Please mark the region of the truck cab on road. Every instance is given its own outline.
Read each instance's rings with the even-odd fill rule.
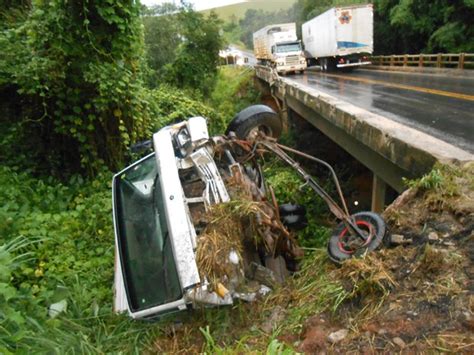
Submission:
[[[303,72],[307,66],[301,43],[298,39],[296,33],[296,27],[295,23],[287,23],[267,26],[259,30],[253,34],[254,52],[259,64],[270,66],[276,69],[278,73]]]

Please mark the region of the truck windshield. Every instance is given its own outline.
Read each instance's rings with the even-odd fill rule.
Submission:
[[[277,44],[276,49],[276,53],[283,53],[297,51],[301,51],[301,44],[298,42],[294,42],[296,43]]]
[[[128,168],[114,179],[114,192],[119,252],[123,273],[125,287],[130,308],[134,312],[180,299],[182,294],[167,228],[161,190],[156,164],[155,155],[152,154]]]

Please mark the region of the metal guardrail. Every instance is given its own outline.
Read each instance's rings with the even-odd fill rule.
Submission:
[[[474,69],[474,53],[447,54],[443,53],[438,54],[398,55],[393,55],[373,56],[371,59],[373,65],[390,66],[419,67],[444,68],[469,69]]]

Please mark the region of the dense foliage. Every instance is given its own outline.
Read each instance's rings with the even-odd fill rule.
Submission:
[[[470,0],[437,0],[433,1],[419,0],[374,0],[375,14],[374,43],[377,53],[384,54],[427,53],[447,52],[449,53],[474,52],[474,2]]]
[[[142,81],[143,37],[138,5],[134,2],[122,0],[93,2],[85,1],[74,2],[59,0],[33,1],[25,20],[14,24],[0,34],[0,44],[2,48],[0,74],[0,86],[3,91],[9,93],[16,102],[21,102],[18,118],[21,122],[21,130],[36,149],[45,166],[77,171],[85,167],[90,173],[96,172],[103,163],[115,168],[122,162],[127,146],[133,141],[148,134],[148,127],[151,116],[148,97]]]

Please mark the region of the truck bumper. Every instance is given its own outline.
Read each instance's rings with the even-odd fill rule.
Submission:
[[[353,63],[339,64],[336,65],[338,69],[339,68],[351,67],[367,65],[373,64],[369,61],[364,61],[366,62],[357,62]]]
[[[277,72],[280,73],[285,73],[295,71],[302,71],[306,70],[307,66],[306,64],[300,64],[296,65],[286,66],[281,66],[277,67]]]

